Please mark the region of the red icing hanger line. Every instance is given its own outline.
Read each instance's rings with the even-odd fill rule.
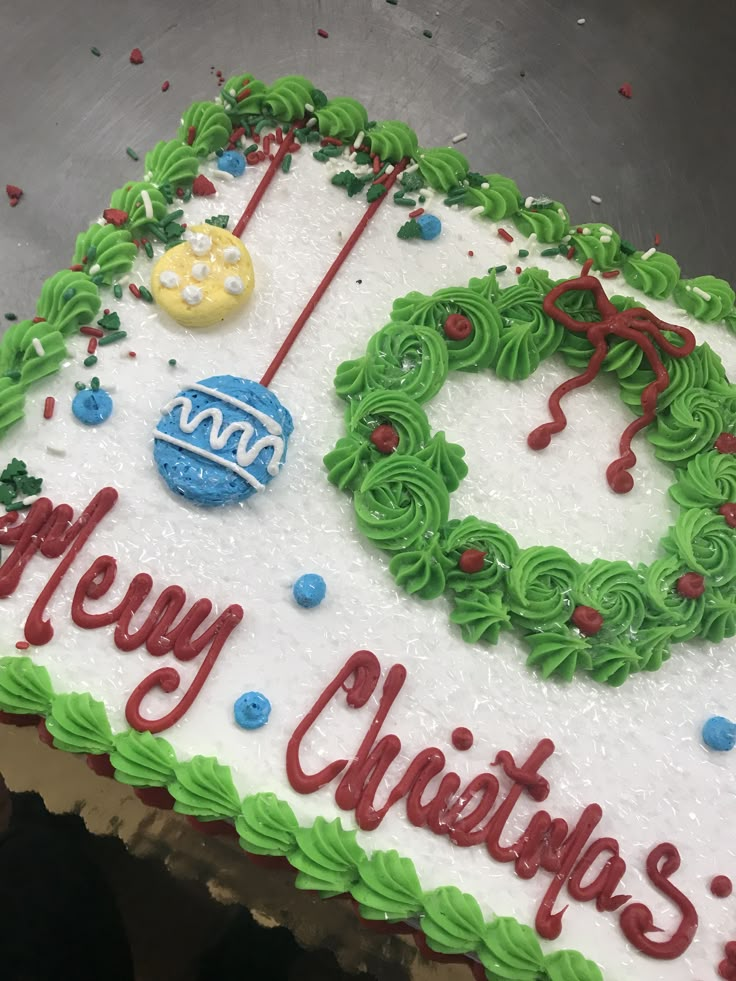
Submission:
[[[295,123],[283,139],[282,143],[274,157],[233,230],[232,234],[240,238],[260,202],[293,142],[294,135],[297,127]]]

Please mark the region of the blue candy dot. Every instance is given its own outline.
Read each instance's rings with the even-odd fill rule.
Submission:
[[[76,418],[85,425],[92,426],[98,425],[106,421],[113,412],[113,401],[110,395],[103,389],[83,389],[76,394],[72,403],[72,411]]]
[[[293,585],[293,595],[299,606],[307,609],[316,607],[324,600],[326,593],[326,584],[324,580],[320,575],[311,573],[302,575]]]
[[[435,238],[440,234],[442,227],[440,219],[434,215],[425,213],[417,218],[416,221],[420,229],[422,239],[427,240],[431,240]]]
[[[246,168],[246,162],[243,156],[239,151],[229,150],[224,152],[218,157],[217,166],[218,170],[226,172],[230,174],[234,177],[238,177],[242,175]]]
[[[732,750],[736,744],[736,724],[730,722],[727,718],[720,716],[716,716],[708,719],[703,727],[702,733],[703,739],[707,746],[714,750],[722,752]]]
[[[267,723],[271,710],[270,701],[260,692],[251,691],[244,694],[237,699],[234,706],[234,716],[236,724],[244,729],[251,730],[259,728]]]

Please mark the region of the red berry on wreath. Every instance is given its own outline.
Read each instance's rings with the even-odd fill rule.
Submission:
[[[722,454],[732,454],[736,453],[736,435],[726,432],[725,432],[720,434],[720,435],[715,442],[715,449]]]
[[[726,503],[719,508],[719,512],[724,518],[729,527],[736,528],[736,503]]]
[[[580,605],[575,607],[571,617],[571,622],[580,632],[586,636],[591,636],[597,634],[601,629],[604,622],[603,617],[600,612],[588,606]]]
[[[450,314],[446,319],[443,326],[444,333],[450,340],[459,341],[467,339],[473,331],[473,326],[471,321],[465,316],[461,314]]]
[[[458,566],[461,571],[470,574],[474,574],[482,571],[487,552],[475,549],[465,549],[462,553],[458,561]]]
[[[702,575],[693,572],[689,572],[682,575],[677,582],[677,590],[680,595],[686,598],[695,599],[700,597],[705,592],[705,581]]]
[[[389,424],[382,424],[372,431],[370,436],[370,440],[379,452],[386,455],[393,453],[397,449],[399,442],[399,435],[395,428]]]

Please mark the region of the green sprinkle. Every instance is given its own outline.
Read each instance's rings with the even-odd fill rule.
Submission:
[[[189,202],[192,196],[192,191],[191,187],[185,189],[185,191],[182,199],[185,203]]]
[[[97,247],[93,244],[88,247],[86,254],[86,259],[88,263],[93,263],[94,259],[95,259],[97,254]]]
[[[421,231],[420,227],[414,219],[408,221],[398,229],[397,236],[398,237],[405,240],[417,238],[421,238]]]
[[[92,367],[97,363],[98,359],[95,355],[89,355],[84,361],[83,363],[85,367]]]
[[[150,241],[146,240],[144,244],[144,249],[146,254],[148,258],[153,258],[153,247]]]
[[[387,3],[394,6],[398,5],[398,0],[386,0]]]
[[[126,147],[126,153],[132,160],[137,161],[140,159],[138,154],[130,147]]]
[[[117,312],[112,312],[105,315],[97,321],[98,326],[106,330],[116,330],[120,328],[120,319]]]
[[[4,315],[5,319],[9,321],[13,321],[17,320],[17,316],[15,313],[11,312],[6,312]]]
[[[177,360],[174,358],[170,358],[168,361],[169,366],[174,367],[177,365]]]
[[[20,501],[6,505],[6,512],[14,512],[30,506],[31,505],[26,505],[21,501]]]
[[[559,251],[557,247],[552,247],[554,248],[549,248],[542,250],[540,254],[543,257],[547,257],[559,255]]]
[[[100,381],[98,377],[94,376],[90,382],[90,386],[93,391],[98,391],[100,387]]]
[[[79,381],[75,382],[75,388],[77,391],[81,391],[85,389],[86,387],[85,383],[81,382],[82,381]]]
[[[258,145],[254,143],[246,147],[243,151],[244,155],[246,155],[252,152],[256,152],[258,149]]]
[[[423,36],[426,38],[431,39],[433,36],[432,31],[428,30],[425,29],[423,32]]]
[[[312,95],[311,103],[315,109],[322,109],[327,103],[328,99],[324,92],[318,89],[314,89]]]
[[[21,379],[21,374],[20,370],[15,369],[9,371],[4,374],[4,377],[8,377],[13,381],[17,381]]]
[[[101,56],[101,51],[96,47],[94,46],[89,49],[94,56],[99,57]]]
[[[207,223],[220,228],[226,229],[229,221],[229,215],[224,215],[216,215],[205,218],[205,223]]]
[[[284,174],[288,173],[291,167],[292,159],[292,154],[287,153],[283,159],[281,165],[281,169]]]
[[[320,133],[315,130],[311,128],[308,131],[306,141],[310,143],[320,141],[321,137]]]
[[[528,250],[524,249],[520,249],[518,252],[518,257],[522,258],[526,258],[529,254]]]
[[[143,299],[147,302],[153,302],[153,297],[149,290],[144,286],[141,285],[139,288],[140,295],[142,299]]]
[[[382,197],[386,192],[386,187],[382,184],[377,184],[373,183],[368,189],[366,196],[367,201],[370,203]]]
[[[322,150],[313,152],[313,158],[320,162],[326,162],[330,157]]]
[[[161,241],[164,242],[168,240],[168,235],[166,227],[157,223],[151,223],[148,227],[149,233],[153,235]]]
[[[394,200],[395,204],[402,206],[413,207],[417,205],[417,200],[407,197],[396,198],[395,196]]]
[[[165,229],[166,237],[166,242],[175,242],[177,245],[181,237],[185,228],[180,224],[175,222],[167,224]]]
[[[127,336],[127,332],[123,330],[119,330],[108,334],[99,339],[99,346],[105,346],[109,344],[114,343],[123,339]]]
[[[120,300],[122,297],[122,289],[121,285],[116,283],[113,287],[113,293],[116,299]]]
[[[566,256],[568,251],[570,247],[570,243],[561,243],[558,248],[559,254]]]
[[[629,242],[627,240],[621,239],[620,246],[620,251],[626,255],[631,255],[636,252],[636,248]]]
[[[177,221],[184,213],[182,209],[179,209],[171,213],[170,213],[162,223],[163,227],[166,227],[173,222]]]
[[[499,265],[497,266],[496,266],[494,271],[497,273],[501,273],[507,270],[507,265]],[[489,272],[491,271],[490,269]]]
[[[369,154],[362,151],[358,151],[360,152],[356,152],[355,162],[360,165],[371,165],[372,159]]]
[[[62,295],[62,299],[67,302],[73,298],[76,294],[76,289],[71,286],[64,291]]]
[[[104,281],[104,275],[101,273],[99,273],[92,278],[93,284],[99,287],[105,284]]]
[[[419,203],[423,204],[426,202],[426,198],[425,196],[420,194],[418,198]]]

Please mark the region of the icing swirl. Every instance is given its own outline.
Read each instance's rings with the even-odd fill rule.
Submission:
[[[595,645],[592,650],[593,664],[590,674],[596,681],[616,687],[622,686],[631,674],[640,670],[641,658],[633,644],[622,637],[617,637],[608,642]]]
[[[352,140],[360,131],[364,131],[368,121],[367,113],[363,105],[355,99],[344,97],[337,97],[327,102],[325,106],[316,110],[315,114],[317,118],[319,132],[323,135],[339,139],[345,142]]]
[[[402,921],[416,916],[421,912],[423,895],[413,863],[410,859],[401,857],[395,850],[375,852],[360,864],[360,881],[351,888],[352,897],[358,902],[361,916],[366,919],[379,920]]]
[[[162,193],[155,185],[145,182],[131,182],[112,193],[110,208],[118,209],[126,212],[128,216],[126,227],[132,230],[142,230],[152,223],[160,223],[166,214],[167,208],[166,201]],[[146,213],[146,209],[142,195],[144,191],[148,194],[153,214],[149,219]]]
[[[533,981],[544,976],[544,955],[534,930],[510,917],[496,917],[486,928],[477,954],[490,977],[517,981]]]
[[[489,644],[497,643],[500,631],[510,625],[509,611],[504,603],[502,595],[498,592],[483,592],[477,588],[455,595],[453,609],[450,615],[450,621],[459,626],[464,640],[470,643],[477,643],[481,640]]]
[[[531,629],[544,629],[555,626],[568,619],[573,607],[572,593],[580,574],[580,567],[563,549],[552,546],[533,546],[522,551],[516,558],[507,576],[507,591],[509,607],[516,620],[524,627]]]
[[[447,577],[448,586],[457,593],[477,590],[486,591],[502,589],[508,572],[519,552],[519,548],[513,536],[496,525],[471,516],[459,520],[455,520],[449,523],[444,532],[445,549],[454,567]],[[468,549],[474,549],[486,553],[482,569],[478,572],[470,574],[463,572],[458,565],[461,554]]]
[[[705,577],[709,584],[718,587],[729,584],[736,579],[736,534],[727,524],[723,516],[706,509],[694,508],[681,512],[675,524],[661,541],[666,552],[681,558],[688,571],[696,572]]]
[[[663,362],[668,373],[669,383],[666,389],[658,395],[657,408],[660,414],[676,399],[692,389],[707,389],[716,394],[728,394],[729,388],[722,362],[706,343],[696,347],[687,357],[681,358],[664,357]],[[655,379],[654,373],[648,365],[621,379],[621,399],[638,414],[642,413],[641,398],[643,389]],[[631,348],[639,345],[626,345]]]
[[[429,423],[423,409],[403,392],[399,391],[392,392],[379,389],[371,392],[362,399],[351,401],[346,410],[346,427],[349,432],[368,441],[373,431],[380,425],[389,424],[397,431],[399,440],[395,453],[405,455],[409,454],[414,455],[430,441]],[[372,447],[372,455],[377,461],[381,455],[378,450]]]
[[[683,508],[718,507],[725,503],[736,501],[736,459],[733,455],[711,452],[698,454],[689,461],[686,468],[678,470],[676,483],[669,488],[670,496]]]
[[[643,620],[645,613],[642,576],[626,562],[597,559],[583,568],[582,574],[576,585],[574,596],[575,605],[589,606],[603,615],[605,631],[618,633],[631,631],[636,632]]]
[[[280,121],[290,122],[304,117],[306,112],[306,105],[313,102],[314,85],[302,75],[287,75],[276,80],[267,89],[263,96],[262,111]]]
[[[174,808],[176,812],[192,816],[201,821],[210,821],[235,817],[240,813],[241,805],[240,798],[234,785],[229,768],[219,763],[215,758],[197,755],[187,762],[179,763],[175,768],[175,780],[167,786],[175,801]]]
[[[317,891],[323,899],[349,892],[359,881],[358,869],[365,860],[365,853],[356,840],[356,832],[343,829],[339,817],[328,823],[324,818],[318,817],[310,828],[299,828],[295,830],[295,846],[288,856],[291,864],[300,871],[295,881],[298,888]]]
[[[427,184],[434,189],[446,193],[452,188],[458,186],[468,174],[469,168],[467,159],[464,155],[453,148],[447,147],[438,147],[431,149],[419,149],[416,157],[422,177]]]
[[[421,927],[427,939],[428,946],[433,950],[445,954],[464,954],[478,947],[485,930],[485,925],[482,912],[474,897],[453,886],[445,886],[424,894],[424,914],[421,920]]]
[[[530,236],[533,232],[541,243],[558,242],[567,232],[569,228],[569,214],[563,205],[555,200],[535,205],[529,208],[521,207],[513,217],[514,223],[523,235]]]
[[[223,84],[221,92],[224,107],[229,116],[239,121],[246,115],[260,114],[267,89],[265,84],[248,73],[234,75]],[[243,95],[249,89],[249,95]]]
[[[160,737],[155,737],[148,731],[140,732],[131,729],[115,737],[115,749],[110,755],[110,761],[115,770],[115,779],[122,783],[135,787],[166,787],[169,782],[173,780],[176,757],[173,749],[167,741]]]
[[[111,752],[114,747],[113,736],[103,703],[92,698],[87,692],[81,694],[75,693],[54,696],[50,714],[46,717],[46,727],[52,736],[55,747],[68,752],[99,755]]]
[[[550,981],[604,981],[602,973],[595,963],[587,959],[577,951],[569,950],[562,950],[554,952],[546,957],[544,963],[544,969]]]
[[[396,163],[405,158],[416,156],[418,145],[416,133],[406,124],[400,121],[392,120],[377,123],[374,127],[367,130],[365,134],[365,140],[372,150],[382,161]]]
[[[495,303],[505,327],[512,328],[522,325],[527,328],[530,341],[533,345],[540,360],[546,359],[558,349],[566,332],[564,328],[545,313],[542,306],[543,297],[552,289],[552,281],[543,276],[538,278],[526,275],[532,270],[527,270],[519,279],[518,284],[502,290]]]
[[[512,179],[499,174],[490,174],[484,178],[483,184],[488,184],[488,187],[478,186],[472,186],[467,189],[464,196],[463,203],[472,208],[483,207],[482,215],[494,221],[500,221],[517,212],[520,206],[521,194],[516,184]]]
[[[668,411],[658,417],[656,431],[649,435],[650,442],[654,445],[656,456],[663,461],[675,463],[684,463],[713,445],[721,433],[730,431],[736,424],[736,397],[732,394],[722,394],[703,389],[691,389],[683,392],[672,402]]]
[[[0,711],[16,714],[29,715],[45,715],[49,712],[54,694],[47,668],[35,664],[29,657],[13,656],[0,658]]]
[[[52,322],[35,323],[29,319],[15,323],[6,333],[0,353],[0,372],[20,373],[15,386],[11,377],[0,378],[0,420],[8,419],[7,423],[0,422],[0,430],[16,419],[15,409],[20,408],[22,416],[23,391],[34,382],[56,371],[67,354],[64,338]],[[43,353],[39,354],[34,342],[34,338],[42,343]]]
[[[582,263],[592,258],[594,270],[607,271],[613,269],[618,264],[621,244],[620,236],[609,226],[598,223],[589,223],[574,227],[569,244],[575,248],[575,258]],[[576,231],[579,227],[583,231]]]
[[[117,228],[113,225],[100,225],[94,222],[88,229],[77,236],[72,264],[82,264],[87,275],[96,267],[95,279],[100,278],[101,282],[110,285],[113,280],[128,273],[132,267],[137,250],[129,232],[123,228]]]
[[[180,140],[185,143],[190,144],[193,151],[199,157],[204,157],[227,145],[231,129],[231,122],[223,107],[212,102],[202,101],[192,103],[185,113],[178,134]],[[195,137],[190,141],[190,131],[193,127]]]
[[[428,465],[432,470],[440,476],[449,492],[455,491],[468,472],[468,467],[464,460],[465,450],[462,446],[448,442],[444,432],[437,432],[424,447],[415,454],[417,458]]]
[[[623,275],[628,284],[649,296],[659,299],[664,299],[670,295],[680,278],[680,267],[673,257],[665,253],[657,251],[643,259],[644,252],[637,251],[625,258],[623,266]]]
[[[539,668],[542,677],[546,679],[554,675],[558,676],[569,683],[577,670],[590,670],[592,666],[589,641],[584,637],[561,626],[551,631],[528,634],[526,638],[531,650],[526,662],[528,666]]]
[[[169,183],[174,186],[186,185],[191,184],[198,172],[198,163],[197,154],[192,146],[175,139],[170,141],[161,141],[150,151],[145,155],[145,179],[158,185]]]
[[[78,327],[93,320],[100,307],[99,290],[85,273],[62,270],[47,279],[43,284],[36,308],[36,315],[49,323],[65,337],[75,332]]]
[[[697,598],[689,598],[682,595],[677,589],[677,582],[684,572],[683,564],[678,555],[671,555],[654,561],[648,569],[642,567],[641,571],[644,578],[645,594],[648,605],[647,617],[644,627],[658,626],[669,628],[667,639],[682,641],[688,640],[697,635],[702,619],[705,602],[703,594]]]
[[[725,281],[710,275],[706,275],[689,280],[681,279],[674,290],[674,301],[683,309],[697,319],[709,323],[724,319],[733,312],[736,295],[730,285]]]
[[[290,806],[272,793],[264,792],[246,797],[243,801],[240,814],[236,818],[235,826],[240,838],[240,844],[243,849],[254,854],[274,856],[282,856],[290,854],[296,843],[297,820]]]

